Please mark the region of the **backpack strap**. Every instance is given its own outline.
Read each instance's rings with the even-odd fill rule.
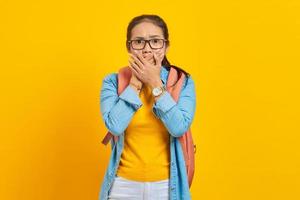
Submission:
[[[170,67],[170,70],[167,81],[167,89],[168,91],[176,102],[178,101],[180,94],[183,83],[185,79],[185,75],[183,72],[180,78],[179,80],[178,78],[179,76],[176,69],[172,67]]]

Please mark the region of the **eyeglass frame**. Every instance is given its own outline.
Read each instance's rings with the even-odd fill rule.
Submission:
[[[162,49],[165,45],[166,42],[168,42],[168,40],[160,38],[155,38],[147,40],[144,39],[140,39],[130,40],[126,42],[129,43],[130,46],[135,50],[141,50],[145,48],[147,43],[148,43],[151,49]],[[140,49],[137,49],[133,48],[132,43],[131,45],[132,41],[136,41],[139,40],[145,41],[144,47]],[[151,44],[150,43],[151,40],[163,40],[163,44],[161,48],[152,48]]]

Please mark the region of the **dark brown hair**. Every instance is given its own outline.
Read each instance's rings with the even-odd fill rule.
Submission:
[[[163,19],[157,15],[144,14],[133,18],[128,25],[127,30],[127,35],[126,46],[129,52],[130,48],[128,41],[131,39],[132,29],[138,24],[144,22],[150,22],[157,26],[161,28],[165,39],[167,40],[166,43],[167,47],[170,44],[169,39],[169,34],[167,26]],[[171,67],[175,68],[179,74],[179,76],[180,78],[183,72],[187,77],[191,75],[190,74],[179,67],[175,66],[176,65],[171,65],[166,56],[165,55],[162,61],[162,65],[167,67],[169,71],[170,66]]]

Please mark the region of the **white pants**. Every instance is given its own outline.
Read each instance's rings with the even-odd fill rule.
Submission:
[[[169,179],[161,180],[163,181],[147,182],[140,182],[129,180],[125,178],[118,176],[116,176],[110,190],[108,198],[110,200],[169,200]]]

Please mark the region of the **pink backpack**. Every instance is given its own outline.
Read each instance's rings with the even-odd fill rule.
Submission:
[[[195,146],[193,140],[192,135],[190,127],[182,136],[178,138],[180,142],[183,151],[186,167],[189,186],[190,188],[192,183],[195,167],[194,155],[196,152],[196,144]],[[186,78],[184,73],[183,72],[179,80],[178,78],[178,74],[176,69],[171,66],[167,81],[167,90],[171,95],[176,102],[178,101],[182,85],[183,85],[185,78]],[[121,68],[118,73],[118,95],[120,95],[124,89],[128,86],[131,76],[131,72],[130,68],[127,66]],[[103,138],[102,142],[104,145],[108,145],[107,144],[112,137],[116,143],[118,139],[118,136],[114,136],[109,130],[104,138]],[[178,79],[178,81],[175,85],[175,83]]]

